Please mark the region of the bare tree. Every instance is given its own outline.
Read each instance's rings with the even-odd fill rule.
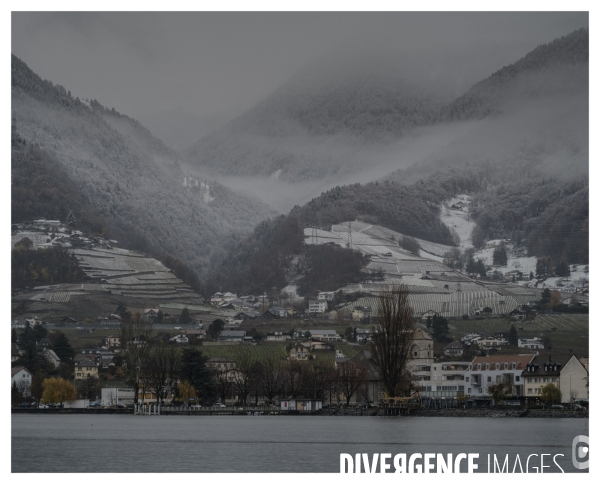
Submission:
[[[346,400],[346,405],[349,405],[350,400],[360,387],[365,384],[367,377],[366,369],[362,365],[350,360],[339,364],[338,365],[335,373],[336,383],[336,387],[339,393],[343,395]]]
[[[149,388],[156,396],[157,403],[163,403],[171,388],[171,384],[176,380],[175,376],[179,370],[180,362],[180,352],[178,348],[161,344],[151,347],[148,355],[148,359],[146,379],[148,380]]]
[[[381,378],[388,396],[393,397],[401,395],[406,385],[404,381],[406,377],[405,371],[410,355],[410,349],[414,335],[413,311],[408,302],[408,292],[403,285],[392,289],[389,293],[380,296],[378,310],[379,321],[374,325],[373,340],[371,345],[373,362]]]
[[[282,361],[274,358],[269,358],[261,362],[263,367],[262,376],[260,382],[261,390],[266,399],[272,402],[276,396],[280,395],[282,391],[284,383],[284,371]]]
[[[258,376],[254,368],[252,359],[246,355],[243,355],[237,362],[239,371],[238,376],[235,381],[235,383],[238,393],[238,400],[242,405],[246,405],[248,396],[252,390],[256,385],[256,381]]]
[[[291,397],[296,398],[301,394],[305,380],[305,378],[307,363],[302,361],[294,360],[288,360],[284,367],[284,374],[283,378],[284,382],[284,389]]]
[[[306,364],[306,370],[304,373],[304,386],[306,393],[306,395],[316,399],[319,398],[324,398],[324,395],[332,376],[334,370],[333,365],[330,365],[314,360]]]
[[[224,404],[227,397],[230,393],[234,383],[234,378],[238,370],[226,368],[222,370],[215,373],[215,378],[218,392],[220,397],[220,401]]]
[[[138,394],[141,387],[145,390],[147,383],[145,378],[141,378],[146,370],[150,349],[149,342],[153,332],[151,324],[146,321],[137,310],[131,317],[123,318],[120,329],[121,342],[125,366],[125,376],[126,382],[134,389],[134,402],[138,403]]]

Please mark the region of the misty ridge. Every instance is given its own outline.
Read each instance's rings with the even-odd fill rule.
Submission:
[[[449,81],[456,71],[444,70],[430,59],[404,58],[390,51],[375,56],[316,60],[254,107],[182,152],[173,151],[136,121],[96,102],[74,99],[66,89],[39,78],[13,55],[12,84],[13,135],[12,152],[12,221],[42,216],[63,219],[74,206],[97,232],[106,232],[161,259],[168,253],[188,263],[211,288],[230,283],[229,290],[256,289],[260,279],[276,287],[286,283],[293,263],[296,272],[321,265],[325,259],[344,260],[348,255],[322,254],[318,248],[302,248],[302,227],[308,225],[324,226],[355,219],[380,224],[410,236],[452,245],[457,242],[451,230],[439,221],[442,202],[459,193],[480,193],[477,223],[485,233],[529,240],[528,235],[547,240],[550,214],[578,224],[577,235],[556,249],[546,243],[527,245],[532,254],[551,250],[556,258],[573,253],[577,238],[587,233],[588,115],[588,29],[582,29],[537,48],[513,64],[501,68],[457,97]],[[506,197],[497,202],[493,194],[512,191],[527,199],[516,204]],[[576,196],[576,205],[564,205],[564,186]],[[186,176],[199,181],[197,187],[182,186]],[[487,221],[501,211],[504,224]],[[48,183],[58,183],[64,190],[47,190]],[[42,166],[56,166],[56,180],[49,171]]]
[[[195,166],[206,167],[221,175],[270,177],[294,183],[310,180],[321,181],[328,178],[350,176],[349,183],[358,182],[366,164],[370,171],[380,165],[388,171],[419,163],[433,151],[443,151],[454,142],[466,145],[465,158],[481,156],[502,158],[509,155],[514,146],[544,144],[560,137],[560,145],[548,147],[549,156],[569,144],[581,150],[587,150],[588,60],[588,31],[583,29],[534,50],[522,59],[497,71],[453,101],[437,75],[435,82],[425,82],[414,61],[403,64],[395,57],[370,59],[362,69],[361,59],[335,61],[331,68],[324,61],[303,70],[268,98],[221,129],[190,147],[185,153]],[[478,140],[485,136],[500,140],[505,131],[508,138],[501,142],[503,153],[487,153],[488,145],[481,146],[479,152],[473,152]],[[517,124],[526,124],[528,131],[510,129]],[[368,173],[363,173],[362,181],[370,181]],[[406,154],[406,145],[414,151]],[[490,118],[489,124],[478,122]]]
[[[25,63],[12,56],[12,219],[14,223],[41,217],[64,220],[70,210],[82,224],[94,220],[88,226],[94,234],[109,234],[126,246],[146,251],[163,260],[169,255],[181,259],[201,274],[211,259],[220,257],[220,239],[233,232],[250,230],[256,223],[274,212],[262,202],[239,195],[211,180],[207,185],[211,202],[207,203],[202,190],[183,187],[184,176],[188,175],[181,156],[171,150],[136,121],[105,108],[95,101],[83,101],[72,97],[66,89],[42,80],[27,67]]]

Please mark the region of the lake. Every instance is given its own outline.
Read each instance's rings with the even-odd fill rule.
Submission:
[[[588,419],[555,419],[412,417],[257,416],[175,416],[12,414],[12,472],[340,472],[340,454],[368,453],[370,460],[374,453],[406,454],[423,453],[479,453],[477,472],[488,472],[487,456],[495,454],[502,467],[506,454],[511,472],[518,454],[524,471],[526,458],[530,455],[529,470],[540,466],[539,454],[551,454],[544,457],[545,472],[561,472],[552,459],[558,454],[555,462],[566,472],[575,472],[571,459],[571,447],[574,436],[588,435]]]

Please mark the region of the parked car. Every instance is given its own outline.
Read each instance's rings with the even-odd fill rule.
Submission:
[[[39,404],[37,408],[40,409],[44,409],[51,408],[48,405],[44,404]]]
[[[211,407],[216,408],[225,408],[227,407],[223,404],[219,403],[216,403]]]
[[[552,409],[564,409],[564,406],[562,405],[556,404],[549,407]]]
[[[96,401],[91,403],[88,405],[88,408],[97,408],[102,407],[102,403],[100,401]]]

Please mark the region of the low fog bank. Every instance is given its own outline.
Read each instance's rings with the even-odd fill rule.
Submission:
[[[276,174],[270,177],[241,177],[209,175],[214,179],[237,192],[257,198],[282,213],[286,213],[295,205],[301,205],[334,186],[371,182],[391,176],[396,181],[408,183],[428,174],[466,164],[489,163],[496,164],[521,163],[536,167],[537,172],[549,176],[563,177],[588,173],[589,148],[588,103],[587,93],[559,98],[544,98],[506,105],[502,114],[476,121],[456,122],[415,130],[412,135],[390,145],[365,147],[348,157],[344,167],[346,172],[316,180],[294,183],[276,178]],[[333,149],[330,156],[334,157],[338,154]]]

